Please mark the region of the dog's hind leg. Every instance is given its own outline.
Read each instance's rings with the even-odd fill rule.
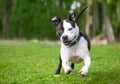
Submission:
[[[54,76],[57,77],[59,76],[62,65],[62,61],[60,56],[59,61],[58,68],[57,69]]]
[[[71,68],[74,69],[74,63],[71,63]]]

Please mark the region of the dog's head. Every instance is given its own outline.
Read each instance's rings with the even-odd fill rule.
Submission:
[[[79,34],[79,29],[76,23],[79,17],[82,13],[84,11],[80,12],[81,13],[77,16],[76,16],[74,11],[70,11],[69,14],[69,18],[65,20],[61,20],[60,18],[56,17],[56,16],[52,18],[52,22],[55,24],[56,28],[56,33],[60,40],[62,42],[66,45],[69,45],[72,41],[76,40]]]

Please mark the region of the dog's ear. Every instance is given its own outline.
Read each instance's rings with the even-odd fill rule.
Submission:
[[[51,20],[55,25],[56,27],[61,21],[61,19],[55,16],[55,18],[54,16]]]
[[[88,7],[85,7],[76,17],[75,21],[76,23],[82,14]]]
[[[70,10],[69,13],[69,20],[70,20],[75,22],[76,18],[75,12],[72,10]]]

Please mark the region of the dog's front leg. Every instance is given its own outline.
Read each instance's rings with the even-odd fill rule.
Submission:
[[[62,61],[60,56],[59,59],[59,63],[56,71],[54,76],[57,77],[59,76],[62,65]]]
[[[62,66],[64,69],[65,74],[70,74],[68,73],[72,72],[72,69],[69,65],[68,60],[64,59],[62,59]]]
[[[87,73],[89,69],[90,65],[91,62],[90,57],[88,54],[84,59],[83,57],[84,64],[85,64],[81,70],[80,69],[80,74],[83,76],[85,76]]]

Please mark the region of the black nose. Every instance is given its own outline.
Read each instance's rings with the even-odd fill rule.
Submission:
[[[68,40],[68,36],[67,35],[63,35],[65,36],[62,36],[63,41],[64,41]]]

